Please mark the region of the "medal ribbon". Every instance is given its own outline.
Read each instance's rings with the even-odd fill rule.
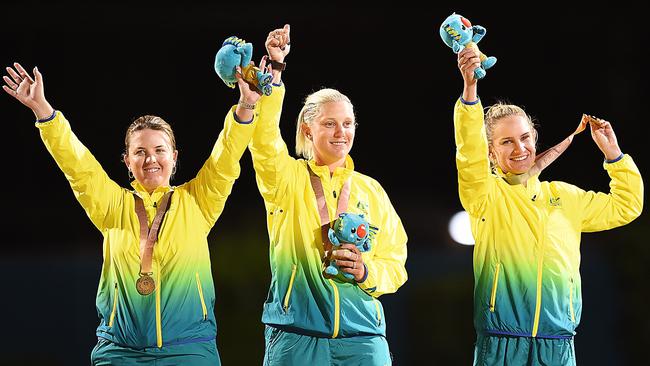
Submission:
[[[538,174],[547,167],[561,155],[569,146],[572,142],[574,136],[584,131],[588,123],[594,124],[599,127],[603,124],[602,120],[589,115],[583,114],[580,123],[574,132],[558,144],[541,153],[536,156],[534,165],[527,172],[520,174],[507,173],[504,178],[511,185],[521,184],[527,181],[529,178]]]
[[[310,181],[315,194],[321,223],[321,229],[322,243],[324,251],[323,263],[324,261],[324,268],[331,255],[333,245],[329,239],[328,232],[332,221],[329,216],[329,213],[321,180],[308,165],[308,168],[310,172]],[[347,210],[349,200],[351,183],[351,178],[348,178],[344,183],[338,198],[336,217]],[[329,276],[322,272],[327,277]]]
[[[135,195],[135,208],[140,224],[140,254],[141,260],[140,271],[140,275],[152,275],[152,261],[153,249],[158,237],[158,232],[163,218],[169,206],[169,202],[173,191],[170,191],[165,194],[161,200],[150,228],[149,229],[147,216],[143,201],[139,196]]]

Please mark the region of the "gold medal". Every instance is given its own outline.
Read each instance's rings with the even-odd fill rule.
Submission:
[[[154,291],[156,286],[155,283],[154,279],[148,274],[140,274],[140,278],[136,281],[136,288],[139,294],[145,296],[150,294]]]

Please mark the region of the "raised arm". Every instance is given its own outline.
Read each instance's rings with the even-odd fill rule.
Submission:
[[[458,173],[459,194],[462,205],[469,213],[477,216],[486,201],[489,183],[490,167],[488,156],[488,146],[484,124],[484,118],[483,109],[477,94],[477,81],[474,76],[474,70],[481,64],[478,52],[470,48],[466,48],[458,54],[458,65],[464,81],[464,87],[462,96],[457,102],[454,109],[454,121],[456,148],[456,161]]]
[[[11,96],[32,110],[37,120],[36,125],[39,129],[42,140],[59,167],[64,173],[76,197],[95,226],[101,231],[104,227],[108,211],[121,197],[121,188],[109,178],[101,166],[90,152],[78,139],[72,131],[69,123],[60,111],[55,111],[45,97],[43,76],[35,66],[33,70],[33,78],[19,63],[14,63],[14,69],[7,66],[6,70],[9,76],[4,76],[3,90]]]
[[[257,105],[260,98],[259,92],[243,80],[240,67],[238,67],[236,76],[240,93],[238,104],[230,108],[226,115],[223,129],[219,135],[210,156],[194,179],[188,182],[189,191],[196,199],[206,220],[207,228],[212,227],[224,209],[225,203],[240,172],[240,166],[239,162],[251,139],[258,119]],[[264,71],[267,67],[266,56],[264,56],[258,66]]]
[[[605,157],[604,167],[611,178],[609,194],[589,192],[581,192],[581,201],[583,217],[582,230],[586,232],[605,230],[620,226],[629,223],[641,214],[643,206],[643,182],[639,171],[631,157],[622,153],[613,129],[610,123],[602,120],[600,124],[590,123],[592,138]]]
[[[290,50],[289,25],[285,25],[284,28],[273,30],[268,35],[265,44],[272,68],[274,89],[270,96],[263,96],[259,102],[259,120],[249,147],[252,156],[258,188],[266,202],[274,202],[278,192],[283,190],[290,175],[285,173],[295,161],[289,154],[287,147],[282,137],[279,125],[285,91],[281,78],[282,71],[285,66],[284,61]]]

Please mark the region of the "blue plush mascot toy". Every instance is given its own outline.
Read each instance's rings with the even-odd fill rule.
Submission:
[[[253,48],[252,44],[234,36],[231,36],[225,40],[216,55],[214,67],[217,74],[225,83],[229,88],[235,88],[237,81],[235,76],[236,72],[236,66],[242,67],[242,76],[245,81],[257,89],[261,93],[268,96],[272,93],[272,85],[271,87],[272,75],[269,73],[265,73],[258,68],[250,64],[252,59]]]
[[[497,61],[496,57],[489,57],[479,51],[477,44],[486,34],[486,29],[478,25],[472,26],[469,20],[458,14],[454,13],[444,21],[440,27],[439,32],[442,39],[446,45],[452,48],[453,52],[457,54],[466,47],[470,47],[479,52],[481,63],[481,67],[476,68],[474,72],[476,79],[482,79],[486,74],[486,70],[492,67]]]
[[[328,229],[328,237],[334,248],[339,248],[341,244],[348,243],[354,244],[360,252],[366,252],[370,250],[371,246],[371,242],[378,229],[368,223],[363,214],[341,213],[334,223],[333,228]],[[323,273],[325,277],[330,278],[339,274],[339,268],[335,260],[329,260],[325,268]],[[350,280],[354,278],[353,274],[341,272],[344,277]]]

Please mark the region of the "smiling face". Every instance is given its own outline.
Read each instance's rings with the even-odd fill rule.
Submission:
[[[527,172],[531,168],[535,161],[536,148],[535,147],[535,133],[526,117],[519,115],[510,115],[497,120],[492,131],[492,136],[490,147],[490,159],[496,165],[505,173],[519,174]]]
[[[124,161],[136,180],[150,193],[160,186],[169,186],[171,176],[174,171],[178,152],[173,147],[172,143],[168,134],[165,131],[146,128],[132,132],[128,138],[128,150],[124,158]]]
[[[318,115],[308,124],[303,124],[303,132],[307,138],[313,143],[314,159],[318,165],[328,165],[331,172],[337,167],[345,165],[345,160],[352,147],[355,135],[356,126],[354,114],[352,105],[346,101],[337,101],[321,104]]]

